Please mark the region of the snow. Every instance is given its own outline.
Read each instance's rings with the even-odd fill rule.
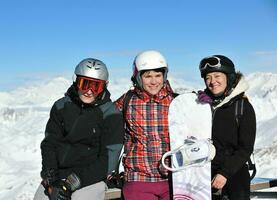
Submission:
[[[0,92],[0,171],[0,200],[32,200],[35,192],[40,181],[41,158],[40,149],[40,143],[44,136],[44,129],[48,119],[51,106],[58,98],[62,97],[72,81],[62,77],[58,77],[49,81],[42,80],[27,87],[21,87],[8,92]],[[257,177],[277,178],[277,93],[277,74],[257,72],[249,75],[246,77],[250,84],[250,88],[247,94],[256,112],[257,118],[257,136],[255,146],[255,157],[257,168]],[[120,96],[131,87],[130,79],[112,79],[108,86],[114,100]],[[180,79],[175,79],[171,77],[170,81],[174,90],[181,93],[192,90],[203,89],[204,84],[198,84],[188,83]]]

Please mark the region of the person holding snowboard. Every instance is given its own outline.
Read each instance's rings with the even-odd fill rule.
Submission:
[[[56,101],[52,107],[50,113],[50,117],[47,123],[45,133],[45,137],[41,143],[42,163],[42,169],[41,173],[42,181],[35,195],[34,200],[81,200],[86,199],[103,200],[106,186],[104,181],[117,165],[117,160],[123,145],[124,127],[122,115],[111,101],[109,92],[107,88],[108,78],[108,71],[105,64],[98,59],[88,58],[83,60],[76,66],[72,84],[69,88],[64,97]]]
[[[167,80],[168,66],[166,60],[160,52],[152,50],[142,52],[135,57],[133,65],[133,74],[131,79],[133,83],[134,88],[121,96],[115,103],[118,108],[123,111],[125,122],[125,131],[124,154],[123,161],[125,182],[123,188],[123,194],[125,199],[130,200],[170,200],[168,176],[168,171],[162,167],[160,162],[163,154],[169,150],[168,110],[170,104],[174,97],[174,94]]]
[[[236,72],[233,62],[225,56],[221,55],[214,55],[202,59],[199,66],[201,77],[205,80],[206,90],[198,92],[198,98],[200,102],[206,103],[210,103],[213,117],[212,128],[212,137],[213,143],[216,148],[216,153],[215,157],[212,161],[212,180],[211,184],[213,191],[213,199],[245,200],[250,199],[250,177],[247,164],[254,147],[256,132],[256,121],[255,112],[251,104],[245,95],[245,92],[248,88],[248,84],[244,77],[240,72]],[[221,192],[221,195],[216,195]]]

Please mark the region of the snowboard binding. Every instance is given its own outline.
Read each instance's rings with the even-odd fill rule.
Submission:
[[[184,140],[184,144],[177,148],[167,152],[163,155],[162,160],[162,165],[168,170],[173,172],[178,171],[185,169],[189,167],[198,166],[202,166],[211,161],[214,157],[216,153],[216,150],[210,139],[197,139],[193,137],[191,137]],[[165,159],[170,156],[171,156],[171,167],[166,164],[165,163]]]

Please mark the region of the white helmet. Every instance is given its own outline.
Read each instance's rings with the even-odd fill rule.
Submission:
[[[83,76],[96,79],[103,80],[107,82],[108,82],[109,75],[108,72],[106,65],[101,61],[93,58],[89,58],[82,60],[76,67],[74,72],[73,79],[74,83],[76,80],[76,76]]]
[[[168,80],[167,79],[168,65],[165,59],[161,53],[157,51],[153,50],[150,50],[142,52],[136,56],[133,65],[133,73],[132,80],[134,84],[142,88],[141,73],[141,71],[158,69],[163,68],[164,70],[164,81]]]

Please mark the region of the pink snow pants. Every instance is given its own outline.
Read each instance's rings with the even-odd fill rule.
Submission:
[[[124,183],[123,191],[124,199],[129,200],[170,200],[170,196],[169,187],[168,181],[156,182],[147,182],[131,181],[133,182],[128,182]]]

